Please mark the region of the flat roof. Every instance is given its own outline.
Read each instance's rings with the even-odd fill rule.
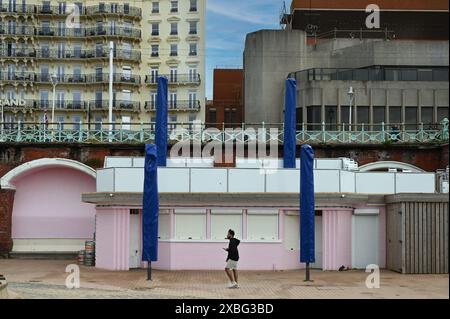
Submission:
[[[364,10],[371,2],[367,0],[338,0],[340,1],[332,0],[293,0],[291,6],[291,11],[302,9],[312,10],[316,9],[327,10]],[[405,11],[409,10],[424,11],[449,11],[449,4],[448,0],[429,0],[425,1],[421,0],[411,0],[407,1],[403,0],[379,0],[375,2],[382,10],[400,10]]]

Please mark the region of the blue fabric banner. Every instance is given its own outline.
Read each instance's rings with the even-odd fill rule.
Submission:
[[[156,108],[156,127],[155,142],[157,146],[158,157],[157,162],[159,167],[166,167],[167,163],[167,156],[168,134],[168,79],[161,75],[158,79],[157,95]]]
[[[296,103],[297,98],[296,85],[296,80],[292,78],[286,79],[285,106],[285,114],[284,137],[284,168],[295,168],[296,166]]]
[[[158,261],[158,224],[159,206],[158,195],[157,172],[157,147],[153,144],[147,144],[145,152],[145,165],[143,203],[143,220],[142,224],[143,238],[143,242],[142,261]]]
[[[301,167],[300,170],[301,179],[300,184],[300,256],[300,262],[305,263],[315,263],[315,208],[314,185],[314,174],[313,170],[314,164],[314,151],[310,145],[302,145],[300,152]]]

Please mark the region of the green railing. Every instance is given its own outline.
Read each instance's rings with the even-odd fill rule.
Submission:
[[[155,124],[132,123],[108,124],[94,123],[90,124],[80,123],[57,123],[53,124],[33,123],[23,123],[18,122],[0,124],[0,143],[141,143],[154,142],[155,134]],[[302,124],[297,127],[297,141],[300,145],[304,143],[319,144],[382,144],[405,143],[440,143],[449,141],[448,119],[444,119],[441,123],[432,125],[420,124],[416,125],[394,124],[368,125],[361,124],[357,125],[336,124],[331,126],[324,123],[318,124]],[[169,123],[169,141],[173,143],[180,142],[195,142],[206,143],[211,142],[232,143],[275,143],[282,144],[284,139],[283,124],[243,124],[230,127],[226,124],[184,123]]]

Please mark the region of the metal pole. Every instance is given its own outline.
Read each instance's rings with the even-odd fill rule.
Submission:
[[[4,108],[3,103],[2,101],[1,110],[1,134],[3,137],[4,125]]]
[[[349,130],[350,134],[352,130],[352,104],[353,100],[351,96],[350,98],[349,105]]]
[[[306,263],[306,276],[305,281],[310,281],[310,263]]]
[[[52,80],[53,87],[53,91],[52,108],[52,127],[51,125],[52,130],[54,129],[54,125],[55,121],[54,116],[55,118],[55,110],[56,92],[56,77],[53,77],[53,82]]]
[[[113,70],[113,66],[114,42],[110,41],[109,52],[109,115],[108,119],[110,124],[109,128],[110,142],[112,141],[112,137],[113,123],[112,125],[113,119]]]
[[[147,279],[148,281],[152,281],[152,274],[151,261],[148,262],[147,273]]]

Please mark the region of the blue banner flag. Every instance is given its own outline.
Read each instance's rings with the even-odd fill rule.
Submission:
[[[168,79],[161,75],[158,79],[157,95],[156,108],[156,127],[155,142],[157,146],[158,157],[157,161],[158,167],[166,167],[167,163],[167,156],[168,134]]]
[[[157,148],[155,144],[146,145],[145,156],[145,165],[143,203],[143,220],[142,224],[143,238],[143,243],[142,260],[150,262],[158,260],[158,224],[159,206],[158,195],[157,172]]]
[[[285,106],[285,114],[284,137],[284,168],[296,168],[296,102],[297,98],[296,87],[296,80],[292,78],[286,79]]]
[[[301,179],[300,184],[300,262],[307,263],[315,263],[315,208],[314,185],[314,174],[313,170],[314,166],[314,151],[310,145],[302,145],[300,152],[301,167],[300,170]]]

